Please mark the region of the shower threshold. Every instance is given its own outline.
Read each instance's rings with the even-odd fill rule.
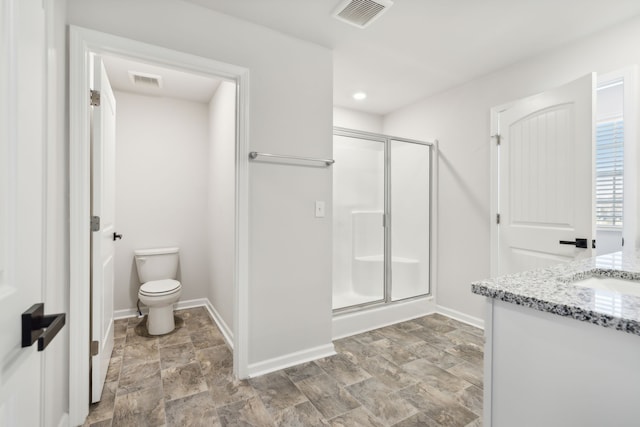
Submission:
[[[362,294],[354,292],[342,292],[333,296],[333,310],[337,310],[353,306],[359,306],[363,304],[366,304],[378,302],[382,302],[383,298],[382,295],[370,295]]]

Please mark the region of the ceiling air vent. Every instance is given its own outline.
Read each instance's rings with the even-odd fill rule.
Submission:
[[[133,84],[142,86],[151,87],[162,88],[162,76],[133,71],[129,71],[129,76]]]
[[[334,17],[342,21],[363,29],[370,24],[383,14],[394,3],[390,0],[347,0],[340,3],[333,13]]]

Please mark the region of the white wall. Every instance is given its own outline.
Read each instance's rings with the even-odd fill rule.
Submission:
[[[198,6],[173,0],[106,1],[94,0],[69,0],[68,23],[248,68],[250,72],[249,150],[313,157],[330,157],[332,152],[332,59],[330,50]],[[295,353],[299,355],[331,344],[331,214],[324,218],[314,218],[314,201],[327,201],[327,212],[331,212],[331,169],[252,162],[250,166],[249,225],[249,369],[264,362]]]
[[[375,133],[382,133],[383,129],[383,117],[375,114],[362,112],[342,107],[333,106],[333,126],[348,128],[350,129]]]
[[[234,226],[235,216],[235,83],[222,82],[209,104],[205,104],[168,98],[160,98],[116,91],[117,111],[117,183],[116,218],[118,232],[124,233],[124,239],[117,241],[115,310],[135,308],[139,283],[133,256],[134,249],[156,246],[180,246],[180,279],[183,285],[181,300],[208,298],[229,329],[233,329],[233,282],[235,246]]]
[[[236,84],[229,82],[221,82],[209,104],[209,126],[208,195],[207,220],[208,230],[208,253],[207,262],[209,270],[208,283],[208,297],[217,312],[229,330],[233,331],[234,275],[235,235],[235,133],[235,124]]]
[[[116,241],[114,306],[116,310],[135,308],[140,284],[137,274],[133,251],[137,249],[176,246],[180,248],[179,278],[183,287],[181,300],[204,298],[208,292],[209,277],[208,273],[207,215],[209,137],[208,104],[115,91],[116,103],[116,231],[123,234],[123,239]]]
[[[558,86],[593,71],[607,72],[640,62],[640,19],[636,18],[614,29],[603,32],[535,58],[514,65],[469,83],[426,99],[386,116],[383,132],[416,139],[437,138],[440,142],[439,177],[439,211],[437,299],[439,305],[479,318],[483,317],[483,298],[470,293],[470,282],[488,277],[490,273],[489,246],[490,219],[489,214],[489,185],[490,109],[495,106]]]

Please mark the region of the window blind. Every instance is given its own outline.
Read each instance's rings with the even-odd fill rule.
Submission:
[[[599,122],[596,127],[596,226],[613,227],[622,227],[623,221],[623,178],[624,156],[624,120],[620,117],[610,120]]]

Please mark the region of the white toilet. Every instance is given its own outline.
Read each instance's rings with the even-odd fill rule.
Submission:
[[[141,285],[138,293],[138,297],[142,303],[149,307],[149,312],[147,322],[147,327],[149,334],[154,335],[166,334],[174,330],[175,326],[173,311],[173,306],[179,299],[182,287],[180,282],[176,280],[179,257],[179,247],[134,250],[134,254],[137,270]]]

